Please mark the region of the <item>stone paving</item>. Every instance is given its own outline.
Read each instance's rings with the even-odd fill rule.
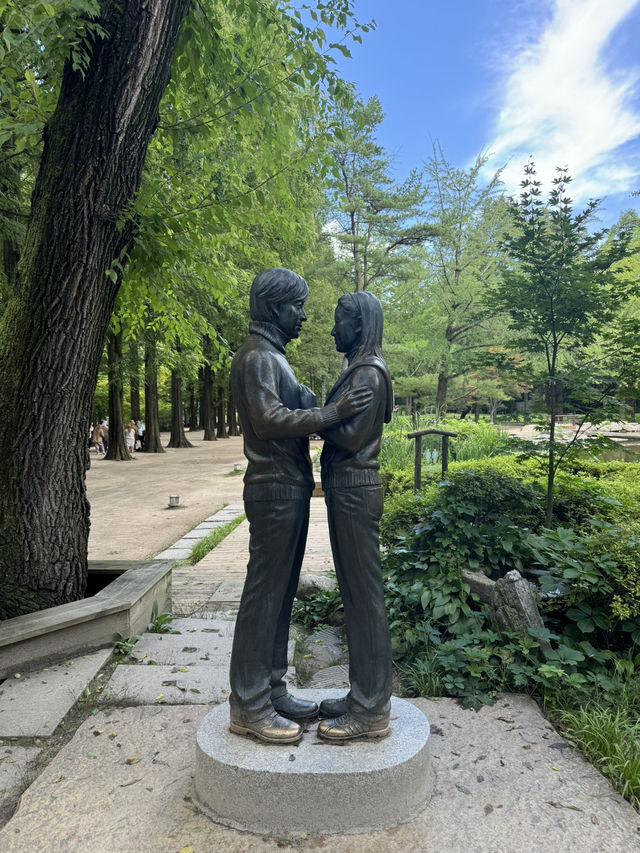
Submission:
[[[145,634],[132,649],[132,657],[108,668],[109,649],[40,672],[22,673],[0,685],[0,808],[4,799],[10,812],[1,810],[0,849],[19,853],[85,853],[186,853],[276,851],[282,848],[337,853],[419,853],[440,849],[470,853],[549,853],[619,853],[640,849],[640,820],[637,813],[615,793],[607,781],[560,737],[528,696],[506,696],[477,712],[465,710],[450,699],[414,700],[431,721],[431,749],[434,771],[434,796],[421,816],[395,829],[352,836],[308,837],[302,832],[290,838],[284,825],[281,838],[260,837],[221,827],[204,816],[193,803],[195,733],[210,704],[225,701],[228,694],[228,664],[235,612],[247,562],[248,526],[245,521],[197,566],[177,568],[174,573],[174,610],[193,615],[174,620],[171,626],[181,634]],[[332,569],[323,500],[313,499],[308,547],[303,571],[318,574]],[[36,764],[62,718],[80,693],[93,710],[46,766]],[[214,506],[193,519],[193,535],[178,529],[180,543],[191,542],[219,518]],[[323,687],[346,686],[347,668],[338,666],[317,674]],[[10,797],[29,783],[13,816]],[[104,545],[94,546],[97,557],[109,547],[105,532]],[[228,445],[224,451],[231,460],[237,449]],[[256,744],[256,748],[268,751],[280,748]],[[240,504],[237,499],[227,509],[234,513]],[[238,478],[230,477],[237,494]],[[339,749],[358,749],[357,743]]]

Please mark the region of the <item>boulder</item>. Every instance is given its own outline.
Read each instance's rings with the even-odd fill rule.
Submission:
[[[505,632],[526,633],[527,629],[544,627],[538,608],[535,591],[531,584],[521,576],[517,570],[512,570],[495,582],[490,603],[490,616],[493,629],[499,632]]]
[[[298,678],[301,683],[305,684],[319,671],[330,667],[347,664],[348,658],[344,633],[340,628],[334,627],[318,631],[308,637],[297,646],[295,658],[295,665]]]
[[[297,600],[306,601],[313,597],[319,593],[332,590],[335,586],[335,580],[325,575],[303,574],[300,577],[297,589],[296,596]]]
[[[469,586],[471,593],[475,593],[483,603],[490,604],[492,600],[495,582],[480,572],[462,571],[462,581]]]

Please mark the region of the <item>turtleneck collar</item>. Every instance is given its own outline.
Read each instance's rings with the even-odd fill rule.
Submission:
[[[263,321],[251,321],[249,328],[250,334],[257,334],[265,338],[271,343],[280,351],[284,354],[286,345],[290,341],[275,324]]]

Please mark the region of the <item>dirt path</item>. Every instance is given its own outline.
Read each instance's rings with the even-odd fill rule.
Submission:
[[[231,474],[237,462],[245,467],[241,438],[204,442],[202,432],[189,432],[188,437],[195,447],[188,449],[167,449],[164,454],[136,453],[131,462],[110,462],[91,453],[91,468],[87,473],[87,492],[91,507],[91,527],[89,541],[89,560],[140,560],[157,554],[227,503],[242,503],[242,476]],[[171,510],[167,508],[169,494],[180,494],[180,508]],[[169,435],[162,434],[163,444],[167,443]]]

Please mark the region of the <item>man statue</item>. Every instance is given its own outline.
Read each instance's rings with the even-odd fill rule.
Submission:
[[[348,365],[327,397],[327,404],[352,388],[369,388],[373,399],[366,408],[353,418],[323,430],[324,445],[321,457],[322,481],[327,506],[330,538],[337,579],[343,600],[349,657],[350,689],[346,697],[321,702],[318,735],[326,741],[343,742],[359,738],[378,738],[388,735],[392,678],[391,646],[384,600],[379,549],[379,522],[382,512],[382,491],[378,470],[378,460],[383,424],[391,419],[393,397],[390,377],[381,350],[383,321],[381,305],[374,295],[366,291],[347,294],[338,301],[332,333],[338,351],[346,354]]]
[[[303,306],[309,292],[305,280],[290,270],[275,268],[259,273],[252,283],[250,294],[250,334],[231,362],[231,386],[244,438],[244,451],[248,461],[243,496],[250,527],[249,562],[234,635],[230,672],[230,731],[271,743],[291,744],[301,740],[303,728],[300,722],[318,715],[317,704],[289,695],[284,678],[287,668],[287,651],[290,616],[305,548],[309,516],[309,503],[314,484],[307,436],[337,425],[364,410],[372,396],[368,389],[347,390],[323,408],[315,408],[315,394],[298,383],[285,357],[285,345],[299,334],[306,317]]]

